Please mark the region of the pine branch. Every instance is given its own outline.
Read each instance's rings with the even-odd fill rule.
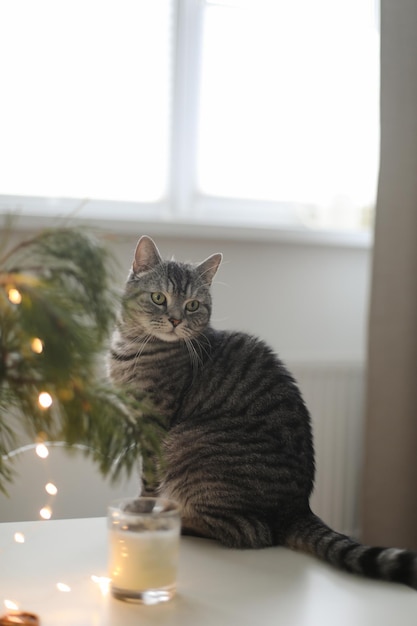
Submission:
[[[112,389],[108,381],[104,386],[97,378],[97,363],[102,357],[104,344],[114,324],[116,295],[111,287],[111,277],[114,264],[106,248],[90,237],[76,229],[59,228],[44,231],[20,242],[0,257],[0,490],[5,490],[6,483],[12,480],[12,471],[5,458],[16,443],[16,419],[29,435],[51,441],[64,441],[69,445],[82,444],[104,474],[115,480],[123,473],[129,474],[141,457],[147,484],[156,482],[157,466],[162,463],[161,444],[164,424],[143,398],[126,397]],[[48,393],[52,401],[51,408],[41,408],[38,398],[42,392]]]

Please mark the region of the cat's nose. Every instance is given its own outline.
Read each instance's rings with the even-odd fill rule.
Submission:
[[[181,322],[183,320],[174,318],[171,318],[173,317],[169,318],[170,323],[172,324],[174,328],[178,326]]]

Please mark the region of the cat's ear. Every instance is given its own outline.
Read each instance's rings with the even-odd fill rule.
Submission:
[[[208,285],[211,285],[213,279],[219,267],[223,257],[221,253],[216,253],[209,257],[204,261],[197,266],[197,269],[202,277]]]
[[[153,240],[148,236],[144,235],[139,240],[137,244],[133,261],[132,269],[135,274],[139,274],[150,270],[161,263],[162,259],[158,250]]]

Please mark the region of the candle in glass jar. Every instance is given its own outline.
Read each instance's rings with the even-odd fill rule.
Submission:
[[[112,504],[109,508],[109,573],[111,580],[111,592],[114,597],[124,600],[134,600],[146,603],[156,603],[171,599],[175,595],[181,521],[177,505],[170,500],[160,498],[141,497],[134,499],[125,499]]]
[[[174,586],[176,578],[178,553],[178,530],[150,531],[133,532],[126,530],[111,530],[110,535],[110,575],[115,586],[123,589],[136,591]]]

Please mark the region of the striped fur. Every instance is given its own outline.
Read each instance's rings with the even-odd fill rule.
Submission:
[[[401,582],[417,588],[417,554],[404,550],[366,547],[330,529],[310,511],[309,502],[314,480],[314,457],[310,417],[296,383],[276,354],[260,340],[244,333],[217,331],[210,326],[211,303],[210,286],[222,256],[214,255],[198,266],[162,260],[155,245],[149,237],[142,237],[139,241],[128,280],[119,323],[113,338],[110,365],[111,377],[118,385],[147,392],[158,410],[169,418],[169,429],[165,442],[166,470],[161,478],[160,493],[176,500],[181,505],[184,532],[213,538],[230,547],[259,548],[275,545],[283,545],[310,553],[333,565],[351,572],[375,578]]]

